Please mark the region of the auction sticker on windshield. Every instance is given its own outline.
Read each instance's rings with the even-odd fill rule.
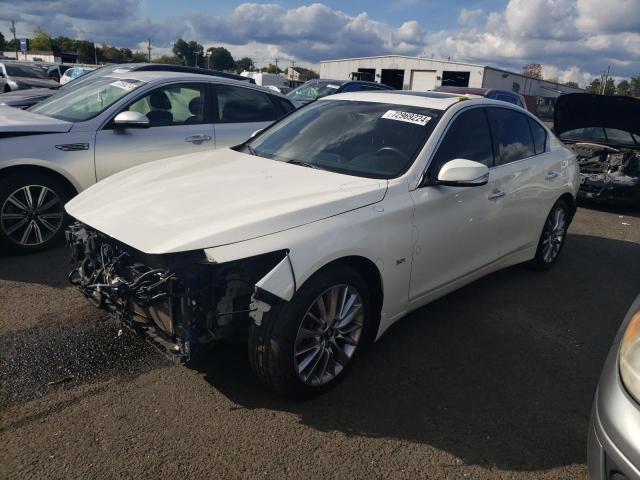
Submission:
[[[110,85],[124,90],[129,91],[133,90],[142,84],[143,82],[136,80],[118,80],[111,83],[110,84]]]
[[[381,118],[388,119],[406,122],[423,126],[427,124],[431,119],[431,117],[415,113],[402,111],[388,110]]]

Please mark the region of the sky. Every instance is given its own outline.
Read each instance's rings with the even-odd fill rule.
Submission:
[[[178,38],[197,41],[206,47],[222,45],[229,49],[235,59],[250,55],[260,67],[278,59],[280,65],[296,65],[316,67],[321,60],[385,54],[412,55],[491,65],[518,71],[528,62],[542,63],[544,77],[586,84],[609,67],[616,78],[640,75],[640,0],[483,0],[477,1],[443,0],[326,0],[316,3],[287,0],[276,2],[247,2],[231,0],[181,2],[174,0],[24,0],[16,1],[0,0],[0,32],[9,37],[10,20],[16,20],[17,37],[29,37],[34,27],[40,26],[52,34],[145,51],[147,37],[152,39],[153,55],[170,54],[172,43]]]

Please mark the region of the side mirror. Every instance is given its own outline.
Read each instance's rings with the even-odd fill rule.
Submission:
[[[481,186],[488,183],[489,175],[489,168],[484,164],[474,161],[463,159],[454,159],[444,164],[441,168],[438,174],[437,183],[441,185],[452,186]]]
[[[124,111],[116,115],[113,121],[114,125],[118,128],[148,128],[150,125],[149,119],[143,114],[139,112],[131,111]]]

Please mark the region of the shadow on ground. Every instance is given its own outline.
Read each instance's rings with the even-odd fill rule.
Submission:
[[[45,285],[58,288],[63,288],[69,286],[67,277],[71,269],[69,260],[70,256],[69,249],[65,245],[61,244],[52,249],[36,253],[21,255],[10,255],[5,252],[0,252],[0,280],[5,280],[17,282],[34,283]]]
[[[417,311],[395,325],[368,352],[339,387],[320,398],[302,403],[287,402],[264,390],[251,375],[244,345],[224,345],[193,367],[203,372],[205,379],[242,408],[267,408],[295,413],[303,424],[322,431],[338,431],[348,435],[394,438],[432,445],[460,457],[467,463],[510,470],[538,470],[585,462],[588,415],[602,364],[623,315],[640,290],[640,244],[580,235],[569,235],[562,259],[552,271],[540,274],[517,266],[484,278]]]

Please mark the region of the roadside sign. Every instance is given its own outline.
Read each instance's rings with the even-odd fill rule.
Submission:
[[[21,38],[20,41],[20,50],[24,53],[26,53],[29,49],[29,39],[25,38]]]

